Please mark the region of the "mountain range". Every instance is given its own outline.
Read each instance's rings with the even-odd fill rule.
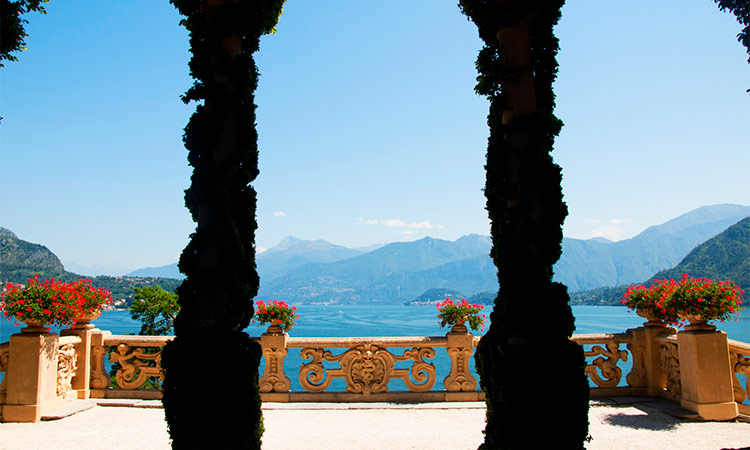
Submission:
[[[747,217],[693,249],[675,267],[658,272],[647,280],[640,280],[641,284],[648,285],[656,280],[671,279],[679,280],[683,274],[688,274],[692,277],[699,277],[717,280],[730,280],[739,286],[746,289],[750,288],[750,217]],[[619,304],[628,286],[624,285],[610,287],[603,287],[571,294],[571,302],[579,304],[602,305]]]
[[[352,249],[321,240],[310,241],[289,237],[256,257],[258,271],[261,276],[259,298],[277,298],[296,303],[394,303],[411,301],[430,289],[447,289],[463,293],[468,297],[478,293],[497,292],[496,268],[489,257],[491,241],[488,236],[473,234],[451,241],[427,237],[416,241],[398,242],[367,248]],[[646,280],[659,271],[672,268],[698,245],[750,215],[750,206],[724,204],[701,207],[662,224],[650,227],[631,239],[614,242],[602,238],[582,239],[563,238],[563,255],[554,268],[555,280],[567,284],[571,293],[609,286],[617,286]],[[129,273],[129,277],[150,277],[183,278],[175,264],[142,269]],[[0,256],[0,274],[9,270]]]

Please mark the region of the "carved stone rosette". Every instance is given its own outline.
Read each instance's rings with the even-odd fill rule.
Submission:
[[[678,397],[682,397],[682,389],[679,360],[679,349],[677,344],[673,343],[667,343],[660,346],[660,364],[661,368],[667,375],[667,390]]]
[[[748,392],[750,392],[750,358],[743,355],[738,352],[731,352],[731,361],[733,369],[733,385],[734,401],[738,403],[744,402],[748,397]],[[744,388],[736,374],[743,373],[746,378],[746,382]]]
[[[116,373],[116,379],[118,384],[121,389],[137,389],[150,377],[157,377],[161,380],[163,376],[161,368],[161,348],[153,353],[147,353],[144,347],[137,347],[133,349],[127,344],[124,343],[117,346],[117,350],[109,353],[109,358],[111,363],[118,363],[122,366]],[[145,347],[148,348],[155,349],[154,347]]]
[[[592,363],[586,366],[585,371],[594,383],[599,387],[616,387],[620,382],[622,375],[622,371],[617,365],[619,360],[627,361],[628,353],[626,350],[619,350],[619,343],[615,342],[606,342],[606,349],[601,346],[594,346],[588,351],[583,352],[586,357],[600,356],[592,361]]]
[[[72,389],[72,379],[75,375],[77,367],[77,355],[73,344],[68,344],[61,346],[58,350],[58,361],[57,374],[56,397],[65,397],[68,392]]]
[[[432,347],[406,349],[402,355],[394,355],[386,349],[373,344],[362,344],[350,349],[339,355],[335,356],[329,351],[319,348],[304,348],[301,352],[301,358],[311,361],[301,367],[299,375],[300,384],[308,392],[324,392],[334,378],[344,378],[347,386],[346,392],[367,395],[389,391],[387,385],[390,380],[400,378],[412,392],[427,392],[434,386],[436,377],[434,364],[425,362],[424,358],[431,359],[437,354]],[[413,360],[412,366],[408,369],[394,369],[395,362]],[[328,370],[323,366],[323,361],[339,363],[340,368]]]

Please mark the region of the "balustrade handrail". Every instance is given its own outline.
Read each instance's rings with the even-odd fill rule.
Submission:
[[[118,345],[123,343],[135,346],[157,347],[165,345],[169,341],[174,340],[175,336],[153,336],[131,335],[106,335],[103,339],[103,345],[107,345],[111,346]]]
[[[632,340],[632,336],[628,333],[592,333],[590,334],[573,334],[570,340],[582,345],[587,344],[599,344],[609,342],[630,343]]]
[[[676,335],[672,334],[671,335],[667,334],[660,334],[655,338],[657,342],[662,343],[660,344],[665,344],[669,343],[677,345],[678,343],[678,339]]]
[[[747,343],[740,341],[728,339],[728,343],[730,351],[739,352],[745,354],[750,354],[750,343]]]
[[[287,338],[286,348],[301,348],[314,347],[337,348],[348,348],[354,346],[365,344],[371,344],[386,347],[411,347],[417,345],[436,347],[445,347],[449,344],[446,336],[401,336],[397,337],[307,337]]]
[[[60,336],[58,340],[58,346],[61,347],[65,345],[74,345],[82,343],[83,341],[80,336],[76,336],[70,335],[72,336]]]

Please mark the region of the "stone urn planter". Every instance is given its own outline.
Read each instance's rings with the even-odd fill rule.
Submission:
[[[102,315],[101,311],[94,311],[96,312],[87,313],[77,318],[74,324],[73,328],[78,330],[85,329],[93,329],[95,325],[89,322],[96,319]]]
[[[39,321],[28,320],[24,321],[20,321],[27,326],[20,329],[21,333],[32,334],[40,334],[49,333],[52,327],[47,326]]]
[[[665,327],[666,325],[658,316],[653,309],[645,306],[640,306],[636,308],[636,314],[639,316],[647,319],[647,321],[642,324],[647,327]]]
[[[680,313],[679,316],[680,318],[689,322],[690,324],[685,326],[685,331],[716,331],[716,326],[708,323],[708,320],[703,317],[702,315],[698,314]]]

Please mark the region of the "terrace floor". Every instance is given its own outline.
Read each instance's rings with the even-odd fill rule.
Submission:
[[[265,403],[263,407],[266,432],[263,438],[264,449],[452,449],[476,449],[481,442],[485,410],[483,402],[459,403],[393,404],[342,403],[331,404],[293,403]],[[40,423],[0,423],[0,448],[17,450],[45,448],[68,449],[92,448],[113,449],[170,449],[169,440],[160,401],[120,400],[80,400],[69,404]],[[750,448],[750,425],[746,419],[729,422],[701,422],[692,414],[679,408],[676,404],[661,400],[644,398],[618,398],[592,400],[590,412],[590,433],[593,438],[586,449],[698,449],[702,450]],[[552,408],[539,411],[539,426],[542,433],[545,421],[552,420],[557,412]]]

